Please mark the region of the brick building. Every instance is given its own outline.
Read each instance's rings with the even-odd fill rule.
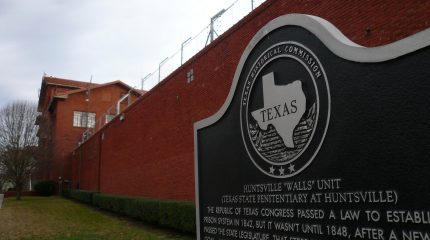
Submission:
[[[64,173],[70,171],[73,187],[113,194],[143,196],[162,199],[194,200],[194,146],[193,123],[214,114],[222,106],[229,91],[239,60],[247,45],[256,32],[273,19],[286,14],[295,13],[314,15],[327,20],[333,24],[352,41],[366,47],[372,47],[388,44],[407,37],[430,27],[429,13],[430,9],[430,2],[420,1],[348,1],[347,5],[344,0],[321,1],[272,0],[268,0],[260,6],[184,64],[176,70],[163,81],[123,111],[122,119],[116,118],[94,134],[84,143],[71,152],[67,152],[65,148],[58,152],[59,157],[65,157],[70,154],[72,166],[63,166]],[[56,133],[57,141],[69,141],[68,150],[72,149],[78,136],[72,142],[66,134],[71,131],[71,108],[68,115],[61,117],[68,121],[69,130],[61,131],[63,135]],[[193,73],[193,81],[187,81],[188,73]],[[48,105],[48,101],[41,98],[41,105]],[[57,104],[63,101],[57,99]]]
[[[119,107],[119,111],[123,110],[134,101],[141,96],[141,92],[137,91],[120,81],[115,81],[103,84],[85,82],[63,79],[54,77],[44,76],[42,80],[39,100],[38,105],[38,111],[42,114],[37,118],[36,123],[39,127],[38,135],[39,139],[39,145],[43,153],[40,178],[55,180],[60,177],[66,180],[71,179],[69,156],[73,149],[80,145],[90,135],[115,117],[117,109],[112,109],[119,99],[124,98]]]

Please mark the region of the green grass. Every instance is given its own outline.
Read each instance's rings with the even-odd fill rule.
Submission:
[[[38,239],[43,240],[58,239],[71,240],[86,239],[90,240],[109,239],[171,239],[192,240],[192,237],[185,236],[148,226],[138,222],[125,218],[118,217],[111,214],[94,209],[88,206],[64,199],[56,197],[24,197],[21,201],[17,201],[13,198],[7,198],[4,203],[3,207],[0,211],[0,239]]]

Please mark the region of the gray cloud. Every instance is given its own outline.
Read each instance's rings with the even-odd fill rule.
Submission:
[[[11,100],[24,99],[37,100],[37,95],[43,73],[55,76],[85,81],[89,80],[92,74],[95,82],[104,82],[120,79],[133,86],[140,86],[139,79],[157,67],[159,62],[180,48],[180,44],[189,37],[195,34],[209,23],[210,17],[224,7],[228,6],[233,0],[214,1],[206,0],[168,1],[149,1],[131,0],[126,2],[117,0],[77,0],[71,1],[49,0],[26,1],[22,0],[0,0],[0,82],[0,106]]]

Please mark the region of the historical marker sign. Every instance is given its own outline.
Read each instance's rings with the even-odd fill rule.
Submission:
[[[371,49],[358,46],[347,39],[329,23],[319,18],[303,15],[287,15],[274,20],[258,32],[244,52],[237,69],[229,95],[219,113],[195,124],[196,163],[196,194],[198,239],[240,239],[265,240],[327,239],[430,240],[430,47],[430,31],[423,32],[404,40],[389,45]]]

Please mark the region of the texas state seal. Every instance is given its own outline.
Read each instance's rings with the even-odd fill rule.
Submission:
[[[241,93],[240,122],[243,141],[250,158],[257,168],[265,174],[277,178],[288,178],[298,174],[311,164],[320,149],[328,127],[330,116],[330,93],[326,74],[320,61],[310,49],[298,42],[289,41],[278,43],[265,48],[256,60],[250,62],[251,66],[242,68],[248,72],[242,72],[242,76],[247,76]]]

